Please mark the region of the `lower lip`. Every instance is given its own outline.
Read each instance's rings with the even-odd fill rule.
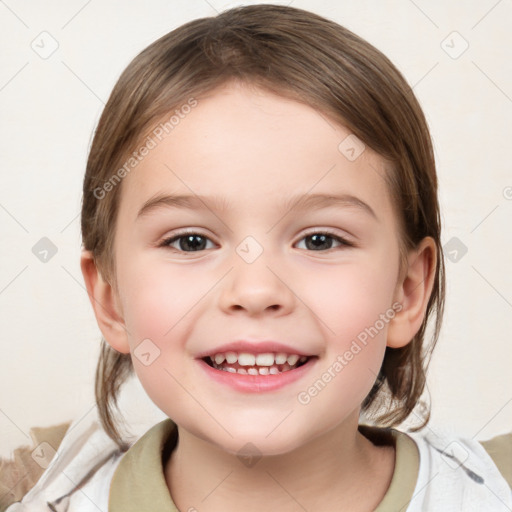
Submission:
[[[272,391],[279,389],[298,380],[311,370],[316,363],[317,357],[311,357],[307,362],[300,367],[273,375],[254,375],[234,373],[222,370],[218,370],[210,366],[200,358],[198,361],[200,365],[209,377],[222,384],[230,386],[238,391],[245,392],[256,393]]]

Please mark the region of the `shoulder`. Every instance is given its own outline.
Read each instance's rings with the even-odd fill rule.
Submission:
[[[507,511],[512,509],[512,492],[505,476],[481,442],[474,439],[459,436],[444,426],[434,426],[430,425],[417,432],[406,432],[416,443],[420,457],[420,465],[416,488],[414,493],[415,499],[411,501],[411,512],[418,510],[450,510]],[[512,433],[511,435],[492,444],[493,449],[497,450],[506,445],[512,450]]]
[[[511,432],[497,436],[485,441],[480,441],[481,444],[492,459],[510,487],[512,488],[512,430]]]
[[[38,511],[58,510],[71,512],[76,511],[108,510],[108,497],[111,479],[120,460],[124,454],[102,428],[96,416],[73,421],[67,429],[56,451],[52,453],[53,457],[47,461],[46,467],[33,487],[18,501],[7,508],[7,512]]]
[[[41,476],[47,464],[60,444],[71,422],[45,427],[32,427],[29,432],[32,442],[32,446],[27,445],[19,446],[11,452],[10,458],[0,458],[0,510],[4,510],[11,504],[21,499],[35,484]]]

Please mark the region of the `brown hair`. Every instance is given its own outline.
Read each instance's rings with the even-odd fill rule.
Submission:
[[[128,66],[118,80],[103,111],[91,146],[84,180],[81,224],[84,249],[90,250],[101,273],[117,292],[113,247],[117,213],[122,183],[100,196],[97,189],[107,183],[156,122],[177,107],[203,95],[233,79],[312,106],[346,127],[389,163],[386,178],[401,227],[400,242],[401,249],[400,268],[404,268],[406,251],[415,247],[426,236],[431,236],[437,244],[437,263],[434,284],[423,323],[411,342],[402,348],[387,348],[380,372],[372,389],[362,404],[362,412],[375,414],[388,402],[383,413],[375,417],[375,424],[394,426],[406,419],[415,407],[424,389],[430,356],[439,336],[444,305],[444,266],[440,235],[441,226],[437,192],[437,179],[432,145],[426,119],[410,86],[388,58],[366,41],[333,21],[302,9],[273,5],[254,5],[230,9],[216,16],[193,20],[163,36],[140,53]],[[126,448],[119,433],[114,412],[120,386],[133,371],[130,355],[116,352],[102,339],[101,353],[96,372],[95,394],[103,427],[112,439]],[[436,320],[429,349],[423,345],[427,323],[434,313]],[[421,428],[429,421],[430,413],[427,408]]]

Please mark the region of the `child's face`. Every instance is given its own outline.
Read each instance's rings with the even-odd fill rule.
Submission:
[[[350,139],[339,145],[351,133],[310,107],[266,93],[229,85],[202,99],[123,181],[115,247],[120,306],[128,334],[115,348],[131,353],[136,373],[152,401],[182,428],[235,454],[249,440],[263,453],[282,453],[298,447],[341,424],[357,424],[361,404],[376,379],[384,355],[389,319],[393,317],[399,258],[398,224],[384,179],[383,161],[367,147],[360,156],[350,151]],[[290,352],[317,356],[301,371],[300,378],[271,391],[242,390],[212,377],[222,371],[207,368],[199,354],[221,352],[217,348],[242,339],[257,344],[267,339],[290,346]],[[191,195],[195,208],[159,206],[138,217],[139,209],[156,194]],[[355,196],[368,207],[350,201],[292,210],[292,198],[310,198],[317,194]],[[201,237],[176,239],[169,247],[157,245],[185,228]],[[221,372],[229,380],[271,380],[275,375],[252,376]],[[322,236],[326,231],[345,239],[352,247]]]

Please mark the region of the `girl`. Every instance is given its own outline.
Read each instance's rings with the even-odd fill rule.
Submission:
[[[429,355],[439,335],[444,301],[444,272],[435,164],[427,123],[412,90],[389,60],[371,45],[334,22],[304,10],[267,4],[235,8],[214,17],[191,21],[156,41],[134,59],[117,82],[100,120],[89,155],[83,189],[81,269],[104,341],[95,379],[100,423],[73,422],[36,486],[8,510],[211,511],[339,511],[510,510],[512,506],[508,468],[496,453],[496,443],[484,447],[478,442],[429,431],[427,410],[417,431],[406,433],[394,428],[411,415],[424,389]],[[114,409],[121,384],[134,371],[152,401],[168,416],[133,444],[122,439]],[[430,319],[435,321],[430,341],[425,332]]]

